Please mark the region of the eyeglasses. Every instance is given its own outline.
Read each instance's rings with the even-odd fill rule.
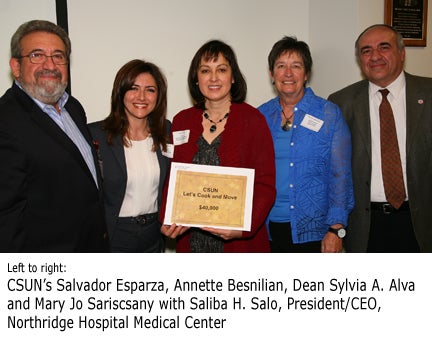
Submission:
[[[29,58],[30,62],[34,64],[42,64],[46,62],[48,58],[51,58],[54,64],[57,65],[64,65],[68,64],[68,60],[64,54],[60,53],[56,53],[52,55],[47,55],[43,53],[35,52],[33,52],[29,54],[24,56],[20,56],[20,58],[24,58],[25,57]]]

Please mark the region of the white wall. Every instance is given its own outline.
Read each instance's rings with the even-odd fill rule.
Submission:
[[[222,0],[216,2],[209,0],[161,0],[157,1],[141,0],[123,0],[118,2],[102,0],[69,0],[68,4],[69,16],[69,31],[72,42],[72,56],[71,67],[72,93],[84,104],[90,122],[104,118],[109,112],[110,93],[115,74],[121,65],[134,58],[143,58],[159,65],[168,78],[168,117],[172,118],[179,110],[191,105],[187,89],[187,73],[190,61],[196,50],[208,39],[219,38],[232,45],[237,54],[240,66],[248,82],[248,102],[256,107],[274,95],[267,73],[267,55],[273,43],[284,35],[294,35],[309,44],[313,55],[314,63],[311,85],[317,94],[326,97],[332,92],[361,78],[354,56],[354,42],[358,34],[368,25],[383,22],[384,14],[384,0]],[[22,22],[37,18],[55,21],[55,0],[0,0],[0,95],[11,85],[8,62],[10,36]],[[407,47],[407,71],[413,73],[432,77],[431,50],[432,6],[429,6],[428,21],[428,47]]]
[[[312,74],[312,80],[311,84],[316,94],[326,97],[332,92],[358,80],[361,76],[359,70],[356,65],[353,46],[358,34],[358,13],[359,1],[327,0],[310,0],[310,17],[309,15],[310,34],[308,42],[311,50],[314,63]]]
[[[240,66],[248,82],[248,101],[257,105],[272,96],[266,65],[266,58],[271,45],[285,33],[299,32],[304,39],[308,37],[308,22],[303,19],[308,17],[308,2],[279,0],[263,1],[239,0],[220,0],[216,2],[209,0],[162,0],[158,1],[126,0],[119,2],[100,0],[76,0],[68,2],[70,34],[73,44],[72,82],[73,92],[86,106],[89,116],[93,118],[101,118],[107,115],[109,110],[109,98],[115,74],[122,64],[134,58],[141,58],[154,62],[162,68],[168,78],[168,113],[170,118],[180,110],[191,105],[187,88],[187,74],[190,62],[197,49],[209,39],[218,38],[227,42],[236,51]],[[295,4],[296,11],[289,11],[290,5]]]

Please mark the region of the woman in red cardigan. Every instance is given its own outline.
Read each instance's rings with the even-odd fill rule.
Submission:
[[[275,174],[274,151],[271,135],[263,115],[255,108],[245,102],[247,88],[245,80],[239,68],[235,54],[230,46],[218,40],[212,40],[203,45],[196,53],[191,63],[188,76],[189,90],[195,106],[181,111],[174,117],[171,130],[171,139],[174,144],[173,162],[189,163],[255,169],[255,174],[251,229],[246,231],[211,228],[191,228],[176,224],[162,225],[161,232],[168,237],[177,239],[177,252],[269,252],[269,242],[265,224],[266,218],[275,198]],[[189,130],[187,143],[176,143],[175,134]],[[166,203],[167,186],[166,185],[161,214],[163,220]]]

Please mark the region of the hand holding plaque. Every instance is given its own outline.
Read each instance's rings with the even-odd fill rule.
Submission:
[[[202,227],[211,227],[224,229],[250,231],[251,223],[253,192],[254,173],[253,169],[200,165],[172,162],[164,224],[180,224],[185,226]]]

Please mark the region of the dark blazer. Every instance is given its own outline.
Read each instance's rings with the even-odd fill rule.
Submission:
[[[58,125],[24,92],[14,83],[0,100],[0,252],[94,252],[107,251],[107,239],[103,211],[102,191],[97,186],[79,150]],[[90,134],[86,126],[86,116],[81,104],[71,96],[65,107],[92,148],[96,164],[96,153],[93,147]],[[99,186],[102,185],[99,169],[98,171]]]
[[[118,217],[125,194],[127,181],[127,170],[123,143],[121,136],[116,136],[113,140],[113,145],[109,145],[107,141],[107,134],[102,129],[102,121],[92,123],[88,125],[94,140],[97,140],[99,148],[99,157],[101,161],[103,175],[103,179],[105,195],[105,201],[106,219],[109,237],[112,238],[116,224],[116,218]],[[161,148],[158,148],[156,152],[160,169],[158,204],[160,206],[162,198],[162,189],[169,170],[170,159],[162,154]],[[169,134],[171,126],[171,122],[166,119],[167,127],[167,135]]]
[[[405,73],[406,81],[406,106],[407,126],[406,130],[407,174],[407,188],[413,225],[416,237],[422,252],[432,252],[432,218],[431,214],[432,200],[432,79],[423,77],[415,76]],[[355,207],[350,217],[345,244],[348,252],[365,252],[367,248],[370,224],[370,208],[371,154],[371,134],[369,108],[368,81],[363,80],[330,95],[329,100],[339,105],[351,131],[353,152],[352,167],[354,185]]]

